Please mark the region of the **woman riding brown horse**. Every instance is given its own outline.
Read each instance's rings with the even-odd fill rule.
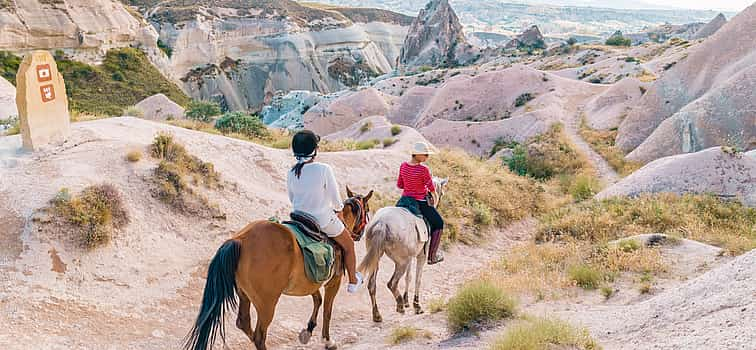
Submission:
[[[307,343],[316,325],[316,320],[320,306],[324,303],[322,336],[328,349],[336,349],[335,343],[331,341],[329,330],[333,302],[339,290],[344,270],[341,250],[336,246],[332,278],[322,284],[313,283],[306,277],[303,256],[294,235],[286,226],[270,221],[256,221],[249,224],[232,238],[223,243],[210,263],[200,311],[196,322],[185,343],[185,349],[204,350],[211,348],[218,334],[225,343],[224,315],[237,306],[235,294],[239,296],[236,326],[244,332],[259,350],[266,349],[267,330],[274,316],[276,305],[281,295],[298,296],[312,296],[314,304],[313,311],[306,328],[300,335],[300,341]],[[341,216],[346,227],[350,229],[352,237],[356,240],[360,237],[364,228],[365,213],[369,211],[368,202],[370,194],[366,196],[352,195],[345,201]],[[251,328],[250,303],[256,308],[257,322],[253,333]],[[321,295],[320,288],[325,284],[325,300]]]

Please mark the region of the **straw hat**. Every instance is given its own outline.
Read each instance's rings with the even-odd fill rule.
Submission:
[[[436,153],[431,148],[426,142],[416,142],[413,146],[411,151],[411,155],[418,155],[425,154],[430,155]]]

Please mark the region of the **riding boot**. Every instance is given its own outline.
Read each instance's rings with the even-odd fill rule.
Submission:
[[[441,235],[444,230],[436,230],[431,233],[430,246],[428,257],[428,264],[431,265],[438,263],[444,260],[443,256],[439,250],[441,239]]]

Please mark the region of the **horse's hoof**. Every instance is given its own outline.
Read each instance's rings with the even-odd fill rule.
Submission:
[[[410,306],[409,302],[405,302],[404,306],[405,308],[409,308]]]
[[[328,350],[336,350],[338,349],[338,345],[335,341],[331,340],[325,342],[325,349]]]
[[[397,306],[397,307],[396,311],[401,314],[405,314],[405,311],[403,307],[401,306]]]
[[[373,315],[373,321],[377,323],[381,323],[383,320],[381,315]]]
[[[415,314],[420,315],[420,314],[424,314],[424,311],[420,308],[415,308]]]
[[[304,329],[300,332],[299,336],[299,340],[301,344],[308,344],[311,338],[312,335],[313,334],[306,329]]]

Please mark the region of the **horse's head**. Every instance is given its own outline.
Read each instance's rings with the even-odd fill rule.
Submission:
[[[438,207],[445,193],[445,187],[448,183],[448,178],[445,178],[433,177],[433,182],[438,198],[438,203],[435,203],[435,206]]]
[[[347,228],[350,232],[353,240],[358,241],[362,238],[365,228],[369,221],[369,211],[370,213],[369,201],[373,194],[372,190],[365,196],[353,193],[347,185],[346,191],[347,190],[348,199],[344,202],[344,208],[342,211],[344,222]]]

